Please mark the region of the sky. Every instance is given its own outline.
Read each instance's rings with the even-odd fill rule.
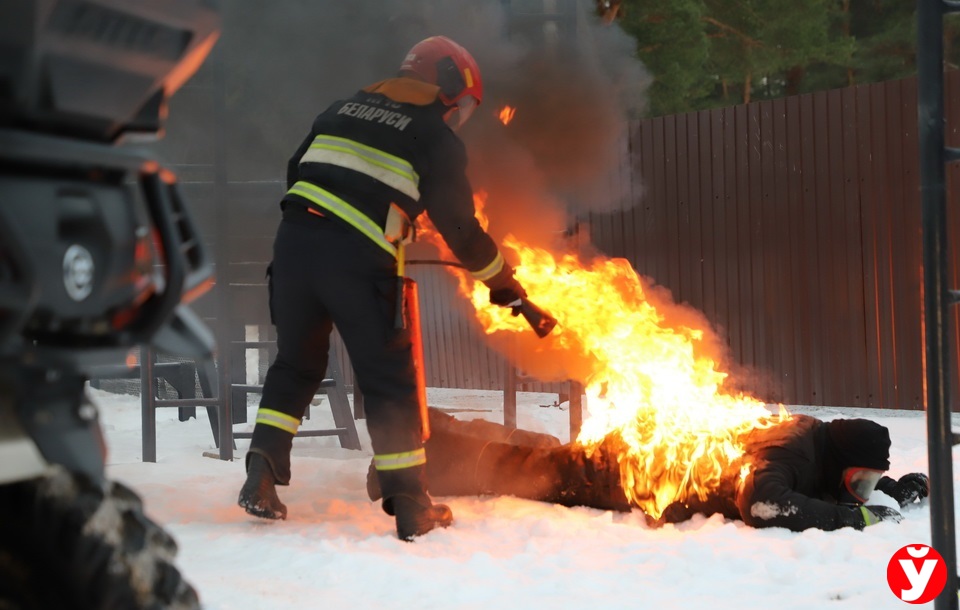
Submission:
[[[179,543],[178,567],[197,589],[206,610],[356,608],[476,609],[697,608],[708,606],[713,610],[754,608],[801,609],[901,609],[909,607],[893,595],[886,582],[886,565],[895,551],[908,544],[930,544],[929,506],[922,504],[905,510],[902,524],[882,523],[864,530],[790,532],[783,529],[758,530],[714,515],[652,530],[638,512],[625,514],[580,507],[570,508],[510,497],[438,498],[451,506],[456,520],[451,528],[432,532],[410,544],[396,539],[393,522],[365,495],[365,476],[372,454],[363,421],[359,421],[363,450],[343,450],[333,438],[303,438],[294,440],[291,485],[279,490],[290,511],[288,521],[266,522],[249,516],[234,504],[244,478],[243,457],[249,440],[237,440],[236,461],[226,462],[202,455],[215,450],[206,416],[180,423],[173,408],[158,410],[157,463],[141,462],[139,397],[91,390],[101,415],[109,447],[107,476],[128,484],[144,498],[147,515],[166,526]],[[790,411],[808,413],[827,420],[836,417],[869,417],[891,428],[891,475],[926,470],[925,422],[923,412],[793,406]],[[480,418],[502,422],[502,393],[429,388],[428,403],[464,419]],[[567,442],[568,410],[555,394],[518,394],[519,427],[553,434]],[[304,429],[332,425],[326,402],[314,407]],[[954,487],[959,489],[960,450],[954,449]],[[872,503],[896,504],[876,491]]]

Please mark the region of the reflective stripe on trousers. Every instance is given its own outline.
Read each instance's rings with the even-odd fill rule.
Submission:
[[[421,448],[416,450],[407,452],[374,455],[374,465],[377,471],[387,471],[398,470],[420,466],[426,463],[426,456],[425,449]]]
[[[261,407],[257,410],[256,423],[271,426],[290,433],[296,436],[301,420],[281,412],[274,410]]]

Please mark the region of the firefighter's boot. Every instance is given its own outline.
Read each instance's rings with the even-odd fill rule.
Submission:
[[[254,516],[267,519],[286,519],[287,513],[287,508],[280,500],[276,491],[277,480],[271,465],[266,457],[258,453],[249,452],[246,459],[247,478],[239,494],[238,503],[248,513]]]
[[[452,512],[448,506],[441,504],[434,504],[427,492],[426,479],[426,470],[423,463],[415,466],[396,469],[376,470],[380,493],[383,497],[382,506],[384,511],[395,519],[398,538],[405,541],[410,541],[436,528],[450,526],[453,520]],[[368,494],[375,495],[368,485]]]
[[[438,527],[444,528],[450,526],[453,521],[453,515],[451,510],[446,504],[435,504],[426,496],[416,498],[408,495],[398,495],[383,504],[388,514],[392,513],[395,517],[398,538],[405,541],[412,541],[417,537],[421,536]]]

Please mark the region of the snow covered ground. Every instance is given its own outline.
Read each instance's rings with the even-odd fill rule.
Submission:
[[[142,463],[139,398],[90,390],[100,409],[109,445],[108,476],[126,482],[144,497],[148,514],[168,528],[180,544],[178,563],[209,610],[268,610],[286,608],[507,609],[691,608],[871,609],[908,607],[891,593],[885,581],[888,558],[903,545],[930,542],[929,507],[922,505],[907,511],[901,524],[882,523],[864,530],[790,532],[782,529],[755,530],[716,516],[650,530],[639,513],[626,515],[585,508],[572,509],[508,497],[445,499],[456,515],[453,528],[432,532],[411,545],[396,540],[392,520],[366,498],[364,482],[372,451],[362,421],[358,422],[364,451],[343,450],[333,438],[301,438],[294,441],[292,485],[279,491],[291,514],[285,522],[263,522],[248,516],[234,503],[244,477],[243,460],[248,441],[238,440],[237,460],[229,463],[201,456],[215,447],[203,409],[197,420],[178,422],[175,409],[161,409],[158,415],[158,463]],[[868,417],[890,427],[893,442],[891,475],[927,470],[924,413],[852,409],[790,408],[823,418]],[[428,402],[465,419],[480,417],[502,422],[501,394],[497,392],[430,389]],[[567,410],[554,404],[557,395],[522,393],[518,396],[519,427],[567,437]],[[327,407],[314,407],[305,428],[330,426]],[[960,450],[954,449],[955,487],[960,488]]]

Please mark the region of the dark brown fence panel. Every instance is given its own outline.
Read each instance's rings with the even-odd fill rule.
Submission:
[[[948,260],[950,275],[950,288],[960,289],[960,238],[960,214],[958,203],[959,197],[955,194],[960,193],[960,164],[952,163],[947,166],[948,224]],[[960,80],[955,73],[948,73],[948,77],[945,81],[945,96],[946,100],[945,113],[948,117],[960,117]],[[960,149],[960,120],[952,121],[948,119],[945,140],[947,146]],[[960,345],[960,310],[956,306],[946,322],[950,325],[951,345]],[[955,351],[953,360],[950,364],[953,372],[950,386],[954,402],[960,391],[957,379],[960,378],[960,358]],[[919,298],[922,302],[922,293]]]
[[[900,364],[905,372],[900,386],[902,393],[901,402],[908,402],[918,409],[922,409],[924,400],[924,379],[923,372],[924,346],[922,316],[916,314],[923,311],[923,292],[921,207],[919,203],[919,143],[917,134],[918,124],[918,100],[916,80],[899,81],[901,124],[903,128],[902,167],[904,186],[904,203],[899,210],[904,239],[901,260],[904,264],[899,278],[900,282],[896,292],[903,300],[899,328],[903,332],[905,361]],[[960,211],[956,204],[960,199],[954,198],[954,213]],[[954,344],[954,358],[958,353],[958,345]],[[952,381],[952,388],[957,389],[956,380]],[[954,78],[960,75],[953,73]],[[960,235],[955,233],[954,238]]]
[[[803,164],[802,129],[799,97],[791,97],[783,100],[783,106],[779,109],[782,114],[782,133],[785,141],[798,142],[798,146],[786,147],[781,155],[784,159],[783,182],[788,200],[782,220],[787,228],[788,259],[786,272],[789,278],[789,302],[794,321],[784,345],[794,373],[789,379],[789,393],[795,396],[805,395],[812,386],[811,366],[805,355],[809,352],[811,325],[808,317],[796,315],[805,309],[805,299],[811,298],[809,294],[810,278],[806,272],[808,268],[807,259],[800,251],[798,244],[802,242],[804,233],[803,216],[804,203],[803,190]]]
[[[921,242],[916,139],[917,101],[915,80],[909,79],[641,121],[630,131],[632,158],[623,163],[640,171],[643,193],[632,208],[618,213],[622,223],[594,214],[590,222],[592,242],[612,256],[626,257],[642,275],[671,290],[676,300],[700,309],[729,344],[733,360],[729,367],[763,398],[784,403],[922,409]],[[958,73],[948,74],[948,113],[960,112]],[[949,137],[953,146],[960,144],[960,128],[952,126]],[[960,220],[951,215],[951,235],[960,237]],[[948,172],[951,184],[959,179],[956,167]],[[955,283],[960,287],[960,274],[954,266]],[[610,226],[626,233],[609,235]]]
[[[873,202],[873,205],[861,205],[861,241],[863,250],[864,314],[867,395],[865,399],[867,405],[887,404],[891,396],[884,386],[887,377],[882,370],[884,363],[883,355],[887,334],[880,329],[884,319],[881,310],[886,276],[879,267],[880,243],[878,237],[882,219],[879,202],[881,191],[874,173],[877,159],[882,151],[873,148],[884,145],[872,128],[875,111],[870,94],[856,95],[856,133],[874,136],[857,138],[857,182],[862,202]]]

